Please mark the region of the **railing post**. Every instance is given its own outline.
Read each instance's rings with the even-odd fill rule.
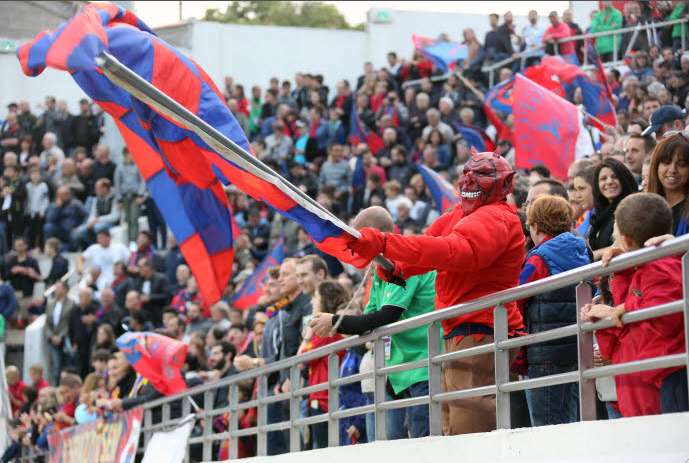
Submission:
[[[257,456],[263,456],[267,455],[267,433],[263,428],[267,423],[267,409],[266,405],[261,403],[262,399],[265,399],[268,395],[267,375],[260,375],[258,379],[258,383],[257,398],[258,402],[257,407]]]
[[[181,399],[182,411],[182,418],[187,417],[191,412],[191,404],[188,396]],[[191,445],[187,444],[184,459],[184,463],[189,463],[190,446]]]
[[[212,460],[212,442],[208,439],[213,433],[213,416],[209,415],[213,408],[213,397],[214,395],[212,390],[204,391],[204,415],[205,413],[204,421],[205,423],[203,433],[202,453],[204,461]]]
[[[508,328],[507,311],[504,306],[500,305],[494,309],[494,350],[495,372],[496,398],[496,423],[497,429],[510,429],[511,425],[510,400],[510,392],[501,392],[500,388],[502,384],[509,382],[509,370],[510,366],[509,355],[509,350],[503,350],[498,348],[498,343],[507,339],[508,335]]]
[[[592,298],[590,286],[585,282],[580,282],[576,288],[576,306],[577,328],[578,362],[579,384],[580,416],[581,421],[596,420],[596,395],[595,380],[591,379],[585,379],[582,374],[587,370],[593,367],[593,332],[583,332],[581,328],[583,321],[581,318],[581,310],[583,306],[591,302]]]
[[[169,403],[164,403],[162,406],[162,418],[161,423],[165,423],[169,421],[170,419],[170,407]]]
[[[229,387],[229,422],[228,429],[230,434],[229,441],[229,459],[233,460],[238,458],[238,437],[232,435],[235,432],[239,430],[239,412],[238,408],[239,402],[239,391],[237,383],[232,383]]]
[[[442,435],[442,402],[432,400],[434,396],[442,392],[442,365],[439,363],[433,363],[431,360],[441,352],[440,345],[441,341],[440,332],[440,328],[436,322],[429,324],[428,331],[428,365],[429,387],[429,428],[431,436],[438,436]]]
[[[378,373],[385,365],[385,341],[381,338],[377,338],[374,344],[374,401],[375,423],[375,434],[376,440],[387,440],[386,419],[386,411],[380,408],[379,403],[386,401],[386,376]]]
[[[144,433],[144,448],[146,448],[151,437],[151,433],[150,428],[152,425],[152,410],[149,408],[144,408],[144,428],[149,428]]]
[[[684,326],[685,346],[687,354],[687,366],[686,364],[688,375],[689,373],[689,251],[682,256],[682,271],[683,293],[683,314]]]
[[[300,418],[300,407],[301,397],[293,392],[301,387],[300,386],[301,377],[298,365],[294,365],[289,369],[291,388],[290,387],[291,393],[289,403],[289,418],[290,422],[289,437],[289,442],[290,452],[297,452],[301,450],[299,426],[295,425],[295,421]]]
[[[617,34],[613,34],[613,61],[616,62],[617,62],[618,58],[618,36]]]
[[[339,356],[335,353],[331,353],[328,357],[328,443],[328,447],[335,447],[339,446],[339,419],[333,417],[333,413],[339,409],[339,386],[335,385],[334,382],[339,376]]]

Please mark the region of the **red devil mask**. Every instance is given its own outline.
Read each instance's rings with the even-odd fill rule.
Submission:
[[[512,192],[514,172],[508,162],[501,156],[495,153],[487,152],[479,153],[472,149],[472,156],[464,166],[463,173],[457,184],[461,200],[461,206],[465,215],[472,213],[479,207],[505,200],[506,196]]]

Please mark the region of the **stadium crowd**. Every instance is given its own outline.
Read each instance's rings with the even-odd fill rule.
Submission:
[[[31,384],[24,383],[16,366],[6,368],[14,420],[10,435],[14,443],[1,461],[11,461],[23,445],[46,450],[48,432],[94,420],[102,414],[131,408],[160,395],[118,352],[114,339],[126,331],[155,331],[189,344],[184,373],[189,386],[210,382],[363,332],[354,328],[321,338],[308,327],[312,313],[357,316],[380,309],[380,301],[356,289],[368,285],[367,275],[319,251],[300,227],[231,187],[227,189],[239,233],[235,238],[234,272],[221,300],[212,304],[200,297],[193,276],[126,149],[121,164],[114,163],[102,139],[104,115],[87,100],[80,100],[78,114],[69,113],[67,102],[48,96],[41,114],[33,114],[27,102],[10,103],[0,129],[0,191],[1,313],[9,327],[22,328],[44,313],[50,364],[31,366]],[[320,75],[299,73],[291,80],[271,79],[266,89],[254,84],[250,89],[226,76],[223,88],[227,103],[250,140],[255,155],[345,221],[352,221],[362,209],[380,205],[390,213],[391,227],[404,235],[420,234],[440,215],[415,165],[423,164],[455,184],[469,159],[473,132],[510,163],[515,163],[511,116],[494,112],[479,96],[488,89],[480,66],[581,32],[569,11],[549,14],[551,27],[541,27],[533,10],[527,27],[516,32],[510,13],[490,16],[491,29],[481,43],[470,28],[462,32],[470,57],[459,65],[462,75],[434,81],[436,66],[417,51],[409,61],[389,52],[387,65],[379,69],[367,62],[357,82],[339,81],[331,92]],[[689,54],[680,49],[681,31],[676,25],[636,40],[623,62],[605,72],[614,95],[618,126],[604,131],[588,155],[571,164],[567,179],[554,179],[543,165],[516,172],[513,191],[506,200],[519,212],[529,253],[520,278],[522,284],[658,242],[651,237],[689,232],[689,132],[685,131],[689,98]],[[627,297],[624,285],[641,284],[636,271],[599,282],[597,303],[583,312],[590,319],[612,317],[618,324],[622,312],[681,298],[681,269],[669,258],[647,269],[650,297]],[[574,384],[540,389],[526,396],[521,427],[578,421],[578,389]],[[592,14],[592,33],[646,22],[687,17],[687,2],[629,2],[621,13],[606,2]],[[519,302],[528,334],[576,322],[573,287]],[[577,368],[576,344],[567,339],[530,348],[515,360],[514,373],[534,378]],[[685,405],[656,406],[651,393],[625,381],[617,384],[617,399],[600,403],[599,419],[682,410]],[[259,304],[243,311],[233,307],[233,296],[282,236],[288,258],[268,271]],[[623,336],[642,336],[633,328],[600,331],[596,363],[631,361],[630,352],[620,351]],[[372,416],[341,419],[341,445],[374,440]],[[371,352],[363,346],[341,353],[341,376],[371,369]],[[374,386],[364,381],[340,388],[340,407],[349,408],[369,403]],[[396,438],[427,435],[415,413],[390,413]],[[303,448],[327,446],[327,426],[313,425],[302,433]],[[327,361],[318,359],[305,367],[302,382],[311,385],[327,380]],[[352,111],[356,111],[363,131],[378,134],[383,144],[374,149],[362,139],[352,143]],[[310,394],[301,411],[305,415],[328,412],[326,391]],[[657,387],[680,391],[687,374],[681,369],[656,378]],[[420,381],[407,375],[388,387],[388,394],[399,398]],[[285,436],[278,431],[269,433],[269,454],[287,451]],[[292,388],[286,375],[273,375],[268,386],[275,394]],[[255,439],[243,436],[239,444],[240,457],[255,454]],[[606,39],[595,44],[603,61],[611,60],[613,41]],[[219,433],[228,428],[226,413],[205,424]],[[256,426],[256,411],[242,411],[239,427]],[[281,403],[268,408],[269,423],[284,419]],[[558,52],[582,54],[584,41],[561,46]],[[519,70],[519,60],[500,70],[500,82]],[[526,65],[535,65],[553,46],[529,54]],[[255,383],[240,387],[241,401],[256,395]],[[227,391],[217,390],[213,406],[228,405]],[[356,157],[363,159],[364,181],[356,182]],[[213,449],[219,459],[228,456],[226,444]],[[33,287],[41,281],[49,290],[37,296]],[[46,273],[39,269],[38,258],[51,262]],[[630,38],[624,34],[619,51],[627,50]],[[70,287],[70,266],[80,278]],[[659,332],[672,332],[666,320]],[[432,294],[424,310],[433,311]]]

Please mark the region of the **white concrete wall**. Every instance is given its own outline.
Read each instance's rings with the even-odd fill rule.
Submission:
[[[431,463],[459,462],[498,463],[603,463],[614,462],[637,463],[686,463],[689,459],[689,413],[581,423],[459,436],[390,441],[337,448],[331,448],[270,457],[257,457],[244,460],[248,463],[338,463],[366,462]]]
[[[281,79],[293,79],[295,72],[304,72],[324,75],[325,80],[332,88],[337,80],[347,78],[351,80],[357,77],[366,58],[365,54],[367,37],[364,32],[354,31],[266,26],[251,26],[224,24],[209,22],[195,22],[193,28],[191,55],[206,70],[216,83],[221,84],[224,76],[229,75],[234,77],[236,82],[244,84],[247,94],[253,84],[258,84],[265,87],[272,76]]]

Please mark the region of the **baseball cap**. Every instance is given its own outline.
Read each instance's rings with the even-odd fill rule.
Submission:
[[[647,136],[660,130],[664,124],[675,120],[682,119],[686,116],[686,112],[675,105],[664,105],[651,114],[650,121],[650,125],[642,132],[641,136]]]

